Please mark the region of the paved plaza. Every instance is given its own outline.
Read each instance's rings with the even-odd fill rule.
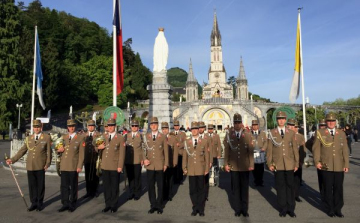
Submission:
[[[78,206],[75,212],[71,213],[67,212],[61,213],[56,212],[61,207],[60,194],[60,176],[46,176],[46,191],[44,204],[45,208],[42,212],[27,212],[26,208],[8,168],[0,166],[0,223],[7,222],[98,222],[156,222],[160,223],[167,222],[359,222],[360,216],[360,194],[359,190],[360,182],[360,143],[354,143],[353,148],[353,156],[350,160],[350,172],[345,175],[344,190],[345,205],[342,211],[346,218],[329,218],[325,213],[319,197],[316,171],[315,167],[304,168],[303,173],[304,184],[301,188],[301,198],[303,202],[297,203],[295,211],[297,218],[292,220],[289,216],[281,219],[278,215],[273,175],[269,172],[265,171],[265,187],[254,187],[251,176],[249,213],[250,218],[236,217],[230,203],[231,199],[230,177],[228,173],[221,172],[220,187],[211,187],[208,201],[205,208],[205,217],[198,216],[194,217],[190,216],[192,206],[190,201],[188,179],[182,185],[174,187],[177,191],[173,200],[166,203],[163,215],[146,213],[150,207],[146,186],[146,175],[142,176],[143,193],[141,199],[137,201],[127,201],[128,193],[124,190],[125,184],[122,176],[120,187],[119,210],[115,213],[100,213],[104,206],[104,198],[102,192],[99,197],[92,199],[84,199],[80,198],[85,194],[85,182],[83,177],[79,178]],[[17,178],[29,205],[29,197],[26,172],[17,171]],[[0,141],[0,154],[2,159],[4,153],[10,154],[10,141]]]

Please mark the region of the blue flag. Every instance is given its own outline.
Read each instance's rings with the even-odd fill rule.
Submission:
[[[40,48],[38,35],[37,30],[37,26],[36,28],[36,38],[35,42],[36,50],[35,58],[34,58],[36,63],[35,64],[35,70],[37,85],[37,94],[39,98],[39,102],[43,109],[44,111],[45,109],[45,105],[43,100],[42,87],[43,74],[42,73],[41,65]]]

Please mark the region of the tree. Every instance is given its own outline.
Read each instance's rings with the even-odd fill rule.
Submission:
[[[228,82],[228,84],[233,86],[233,96],[235,99],[236,95],[236,78],[234,76],[230,76],[228,79],[227,84]]]

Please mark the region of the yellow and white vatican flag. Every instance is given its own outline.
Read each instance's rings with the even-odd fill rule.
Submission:
[[[295,103],[295,102],[299,95],[300,89],[300,76],[303,75],[302,72],[302,53],[301,34],[301,30],[300,13],[300,9],[298,15],[297,34],[296,42],[295,57],[295,65],[293,78],[290,92],[289,99],[291,103]]]

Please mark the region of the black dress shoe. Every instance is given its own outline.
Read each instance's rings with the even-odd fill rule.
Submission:
[[[95,197],[99,197],[99,194],[101,193],[97,192],[95,193]]]
[[[74,212],[76,208],[74,207],[69,207],[68,211],[70,212]]]
[[[158,208],[157,210],[157,214],[162,214],[163,213],[163,209],[162,208]]]
[[[336,212],[335,215],[340,218],[344,218],[344,215],[340,212]]]
[[[293,212],[288,212],[288,215],[292,218],[296,218],[296,214]]]
[[[197,215],[197,211],[193,210],[195,211],[192,211],[191,216],[196,216]]]
[[[83,197],[83,198],[87,198],[91,196],[89,193],[86,193]]]
[[[113,213],[117,212],[117,208],[111,208],[111,213]]]
[[[168,200],[168,201],[172,201],[172,200],[171,196]]]
[[[249,217],[249,215],[247,211],[242,211],[242,215],[245,217]]]
[[[302,201],[298,196],[297,198],[296,196],[295,201],[299,202],[303,202]]]
[[[281,217],[285,217],[286,216],[286,212],[283,211],[279,213],[280,218]]]
[[[333,212],[329,212],[327,215],[332,218],[336,217],[335,213]]]
[[[69,209],[70,208],[66,206],[62,206],[59,210],[58,208],[58,212],[63,212]]]
[[[137,196],[136,197],[135,195],[134,200],[139,200],[141,198]]]
[[[130,195],[128,198],[128,200],[130,200],[134,199],[135,196],[134,195]]]
[[[241,213],[242,212],[235,212],[235,216],[238,217],[240,217]]]
[[[108,212],[111,208],[112,207],[106,207],[101,211],[104,213]]]
[[[148,212],[149,214],[153,214],[155,212],[156,208],[151,208]]]
[[[36,211],[38,212],[43,210],[43,206],[42,205],[38,205]]]
[[[33,211],[37,209],[37,205],[33,204],[26,210],[29,212]]]
[[[199,216],[204,217],[205,216],[204,212],[200,212],[199,215]]]

